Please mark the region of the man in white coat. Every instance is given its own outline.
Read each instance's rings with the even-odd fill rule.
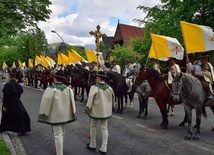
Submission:
[[[54,85],[50,87],[49,87],[45,90],[41,101],[38,119],[38,122],[43,123],[45,123],[51,125],[54,134],[56,153],[58,155],[63,155],[63,142],[65,134],[65,130],[66,124],[70,123],[76,120],[76,110],[73,92],[71,88],[62,83],[64,79],[64,74],[62,71],[58,71],[54,76]]]
[[[113,89],[106,83],[105,83],[104,79],[106,78],[106,74],[102,71],[98,71],[96,80],[97,84],[91,86],[89,94],[89,96],[85,110],[85,113],[89,115],[90,119],[90,143],[85,147],[90,150],[95,150],[96,148],[96,128],[99,121],[102,135],[102,144],[99,150],[102,154],[106,154],[107,150],[108,136],[108,119],[111,118],[112,114],[112,109],[114,109],[114,98],[115,98]]]

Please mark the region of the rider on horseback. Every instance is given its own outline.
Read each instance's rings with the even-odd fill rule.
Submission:
[[[125,72],[128,67],[129,70],[131,63],[129,58],[128,58],[126,59],[125,60],[125,64],[126,64],[124,68],[125,68],[123,72],[123,76],[126,77],[126,81],[127,85],[129,88],[128,92],[131,92],[133,83],[133,79],[134,79],[133,75],[129,75],[128,73],[126,74]]]
[[[209,100],[213,100],[213,94],[212,85],[214,82],[214,77],[213,68],[212,64],[208,62],[209,55],[205,53],[204,53],[199,56],[200,60],[195,62],[193,66],[187,59],[187,66],[190,71],[192,71],[194,76],[198,77],[201,81],[204,88],[207,93],[207,99]]]

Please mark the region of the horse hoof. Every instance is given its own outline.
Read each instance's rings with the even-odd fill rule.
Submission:
[[[123,112],[121,111],[118,113],[123,114]]]
[[[189,136],[185,136],[184,139],[185,140],[190,140],[190,137]]]
[[[214,127],[210,130],[213,132],[214,131]]]
[[[185,126],[185,122],[181,122],[179,125],[179,126],[184,127]]]
[[[141,119],[146,120],[147,120],[147,116],[145,116]]]
[[[195,136],[193,139],[193,140],[198,141],[200,140],[200,137],[199,136]]]
[[[163,124],[162,129],[168,129],[168,125],[164,125]]]
[[[141,118],[141,116],[139,115],[137,116],[135,117],[137,118]]]
[[[197,128],[198,126],[196,123],[193,128]]]

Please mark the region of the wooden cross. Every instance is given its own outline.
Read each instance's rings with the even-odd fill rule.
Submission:
[[[98,25],[96,26],[97,30],[93,32],[94,31],[90,31],[89,34],[94,35],[95,39],[95,42],[97,54],[98,54],[98,53],[100,50],[99,45],[99,41],[101,37],[107,37],[106,34],[102,34],[100,31],[100,26]]]

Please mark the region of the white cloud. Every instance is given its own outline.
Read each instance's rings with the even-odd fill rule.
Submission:
[[[94,38],[88,32],[96,30],[96,26],[99,24],[101,28],[101,32],[106,34],[108,36],[113,36],[115,32],[118,20],[119,18],[120,23],[131,25],[138,26],[138,23],[132,21],[134,18],[143,19],[145,15],[141,11],[136,9],[139,5],[149,6],[153,6],[158,4],[160,0],[107,0],[109,1],[103,0],[60,0],[62,1],[56,0],[51,0],[52,4],[49,8],[52,10],[52,14],[50,15],[50,19],[45,22],[40,22],[39,26],[45,33],[48,40],[48,43],[61,42],[61,39],[55,34],[50,31],[55,30],[62,37],[65,42],[73,45],[77,45],[94,44]],[[112,20],[110,23],[110,18],[116,19],[112,25]]]

